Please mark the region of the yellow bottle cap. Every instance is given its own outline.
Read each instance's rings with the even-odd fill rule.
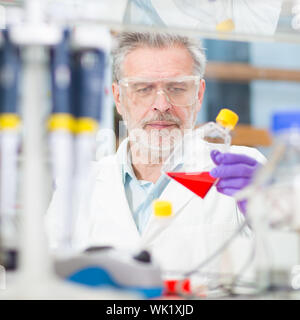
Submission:
[[[171,202],[168,201],[156,200],[153,203],[153,211],[155,216],[158,217],[170,217],[172,214],[172,206]]]
[[[231,32],[235,29],[235,25],[232,19],[228,19],[226,20],[225,20],[216,25],[216,31],[221,32]]]
[[[21,122],[19,117],[17,114],[9,113],[4,113],[0,115],[0,130],[15,130],[19,128]]]
[[[72,115],[65,113],[56,113],[52,115],[51,115],[48,121],[48,129],[49,131],[64,130],[70,132],[74,132],[75,128],[75,123],[76,123],[74,118]]]
[[[222,126],[231,130],[234,129],[234,128],[237,123],[239,119],[238,115],[234,112],[228,109],[224,108],[225,109],[221,109],[221,110],[216,118],[216,122]]]
[[[98,123],[95,119],[86,117],[82,117],[77,120],[76,128],[76,132],[77,134],[84,133],[95,133],[98,129]]]

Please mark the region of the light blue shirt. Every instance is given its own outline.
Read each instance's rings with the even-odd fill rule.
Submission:
[[[147,224],[152,213],[152,204],[153,200],[158,199],[167,185],[169,180],[166,176],[162,175],[155,184],[151,182],[142,180],[138,180],[135,175],[131,163],[131,158],[129,152],[127,152],[127,148],[123,148],[124,152],[126,152],[123,156],[124,162],[122,165],[122,177],[126,195],[128,203],[138,230],[140,234],[142,234]]]

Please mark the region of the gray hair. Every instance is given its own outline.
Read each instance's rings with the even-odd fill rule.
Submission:
[[[204,74],[206,62],[205,54],[200,42],[188,37],[169,33],[145,32],[122,32],[117,37],[117,47],[112,51],[113,63],[113,81],[119,81],[122,77],[122,65],[125,58],[129,53],[138,48],[144,46],[151,48],[165,48],[175,46],[185,47],[192,56],[194,63],[194,73],[202,78]]]

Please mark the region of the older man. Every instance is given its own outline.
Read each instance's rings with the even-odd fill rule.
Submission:
[[[112,89],[117,109],[126,123],[130,137],[122,142],[116,154],[93,164],[89,187],[84,195],[74,222],[73,247],[80,250],[95,245],[109,245],[129,249],[146,248],[150,250],[165,270],[187,270],[194,267],[213,252],[224,240],[231,235],[244,218],[234,198],[229,197],[249,182],[259,160],[264,159],[257,150],[244,147],[232,147],[232,153],[225,154],[217,153],[211,154],[216,167],[213,174],[220,179],[218,187],[212,189],[205,199],[201,199],[174,181],[167,181],[161,174],[161,167],[172,149],[166,140],[174,146],[186,130],[193,130],[197,114],[201,108],[205,87],[203,77],[205,66],[205,57],[201,46],[187,37],[162,33],[133,33],[120,33],[118,40],[118,45],[113,54],[114,61],[113,70],[114,79]],[[60,229],[58,213],[59,203],[59,185],[49,208],[47,220],[50,245],[55,248]],[[151,201],[158,198],[172,202],[174,216],[167,225],[163,224],[152,215]],[[167,139],[171,135],[173,139]]]

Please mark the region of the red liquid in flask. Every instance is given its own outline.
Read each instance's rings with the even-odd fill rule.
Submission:
[[[209,172],[195,172],[191,173],[181,172],[165,172],[168,176],[184,186],[202,198],[204,198],[216,180],[217,179],[210,176]]]

